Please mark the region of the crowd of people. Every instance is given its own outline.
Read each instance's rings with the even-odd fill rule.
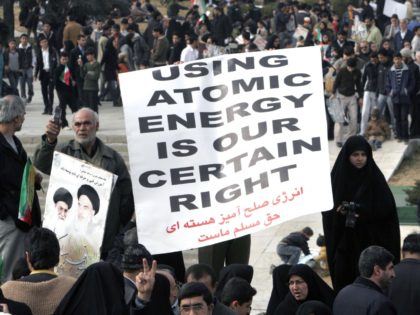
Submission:
[[[33,96],[33,80],[40,80],[44,105],[44,114],[51,114],[54,106],[54,88],[57,93],[62,111],[62,128],[69,128],[64,113],[67,104],[73,113],[83,105],[97,111],[102,100],[112,100],[114,106],[121,106],[118,82],[118,73],[185,62],[235,52],[246,52],[318,45],[322,51],[326,88],[326,103],[329,110],[329,134],[340,148],[349,136],[359,134],[367,137],[373,149],[379,149],[384,141],[392,136],[402,142],[420,136],[420,116],[418,95],[420,87],[420,24],[413,15],[412,0],[404,2],[407,8],[406,17],[400,19],[395,13],[391,18],[384,15],[384,1],[372,1],[349,2],[342,17],[335,13],[328,0],[320,0],[312,5],[297,1],[279,1],[272,14],[263,15],[263,11],[252,2],[214,2],[204,10],[198,5],[184,6],[175,1],[169,3],[165,17],[149,0],[131,0],[130,15],[122,18],[100,17],[86,21],[74,14],[70,14],[66,23],[53,29],[51,22],[41,16],[36,17],[42,24],[42,30],[28,26],[28,34],[21,34],[18,44],[12,37],[0,55],[0,71],[9,79],[10,91],[21,96],[30,104]],[[372,110],[376,112],[375,121],[370,120]],[[32,31],[34,38],[29,37]]]
[[[109,98],[116,107],[121,106],[118,73],[191,61],[225,54],[318,45],[322,53],[325,79],[325,94],[330,135],[341,150],[331,174],[334,200],[334,208],[323,213],[326,254],[333,289],[307,265],[297,264],[301,252],[309,254],[307,242],[314,232],[307,227],[282,239],[276,250],[285,263],[273,269],[273,289],[266,314],[418,314],[420,234],[411,234],[404,241],[400,263],[400,231],[394,198],[381,172],[373,160],[372,151],[380,148],[383,142],[392,136],[402,142],[420,135],[420,106],[418,94],[420,89],[420,24],[393,16],[387,19],[383,14],[383,1],[377,1],[376,10],[365,0],[359,6],[349,3],[341,18],[332,10],[327,0],[321,0],[311,6],[304,3],[279,1],[271,16],[262,16],[261,10],[250,2],[245,13],[243,3],[234,0],[209,7],[208,12],[200,13],[197,5],[187,8],[174,1],[168,6],[168,16],[164,16],[148,1],[132,2],[131,15],[120,19],[96,18],[93,25],[82,25],[72,14],[59,34],[52,29],[48,20],[42,20],[42,31],[20,35],[18,45],[12,37],[4,50],[0,45],[0,85],[3,69],[9,83],[8,95],[0,99],[0,219],[1,288],[0,305],[12,314],[171,314],[228,314],[249,315],[257,292],[252,286],[253,268],[249,264],[251,237],[247,236],[199,249],[199,263],[185,268],[182,251],[152,256],[136,237],[132,186],[127,166],[119,154],[96,136],[99,125],[98,105]],[[101,262],[92,264],[76,279],[55,274],[59,259],[59,246],[56,234],[41,226],[41,211],[36,192],[40,187],[41,175],[34,176],[31,220],[23,220],[19,210],[22,178],[28,162],[27,154],[15,133],[21,129],[25,119],[25,105],[33,101],[33,79],[40,81],[45,114],[51,115],[56,106],[60,118],[49,120],[32,162],[38,170],[50,174],[54,151],[58,151],[93,164],[119,176],[110,200],[101,250]],[[68,105],[73,113],[71,124],[75,138],[60,144],[57,139],[62,129],[70,127],[65,114]],[[147,22],[145,32],[140,32],[139,23]],[[55,93],[60,103],[54,106]]]

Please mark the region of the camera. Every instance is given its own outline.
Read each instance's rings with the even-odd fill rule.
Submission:
[[[349,202],[343,201],[342,204],[341,204],[346,213],[345,227],[354,228],[356,223],[357,218],[357,214],[356,210],[357,210],[360,208],[360,204],[359,204],[355,202]]]

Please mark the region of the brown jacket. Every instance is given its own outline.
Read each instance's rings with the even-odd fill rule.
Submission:
[[[63,44],[67,41],[69,40],[73,42],[74,46],[77,46],[77,36],[81,33],[82,29],[82,26],[78,23],[74,21],[69,21],[64,28],[63,33]]]
[[[59,276],[48,281],[36,282],[14,281],[9,281],[2,285],[1,288],[5,297],[12,300],[24,303],[29,306],[33,314],[34,315],[46,315],[53,314],[58,305],[73,285],[76,279],[66,276]]]

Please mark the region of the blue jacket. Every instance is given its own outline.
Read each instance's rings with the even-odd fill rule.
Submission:
[[[402,74],[400,86],[398,86],[396,76],[396,69],[394,65],[393,65],[388,73],[387,84],[387,92],[391,95],[393,104],[411,104],[410,96],[414,89],[415,85],[414,77],[412,73],[407,66],[408,65],[403,64],[402,70]]]

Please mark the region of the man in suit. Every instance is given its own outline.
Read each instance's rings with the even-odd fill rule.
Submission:
[[[395,34],[394,39],[394,49],[396,52],[400,52],[400,51],[404,46],[404,42],[408,41],[410,44],[412,40],[414,35],[412,31],[407,28],[408,23],[407,19],[401,19],[399,23],[400,28],[398,32]]]
[[[80,66],[78,62],[79,58],[82,62],[82,66],[88,61],[85,54],[86,46],[86,36],[80,33],[77,37],[77,46],[71,50],[69,57],[69,67],[70,71],[74,76],[76,82],[78,106],[81,107],[84,105],[83,98],[83,85],[84,81],[80,73]]]
[[[44,112],[41,114],[47,115],[51,115],[52,113],[54,98],[54,83],[53,78],[55,70],[57,67],[58,61],[57,52],[53,47],[49,46],[48,39],[44,36],[39,35],[39,43],[40,47],[37,52],[36,57],[35,80],[39,78],[41,85],[41,89],[43,98],[44,106]]]

